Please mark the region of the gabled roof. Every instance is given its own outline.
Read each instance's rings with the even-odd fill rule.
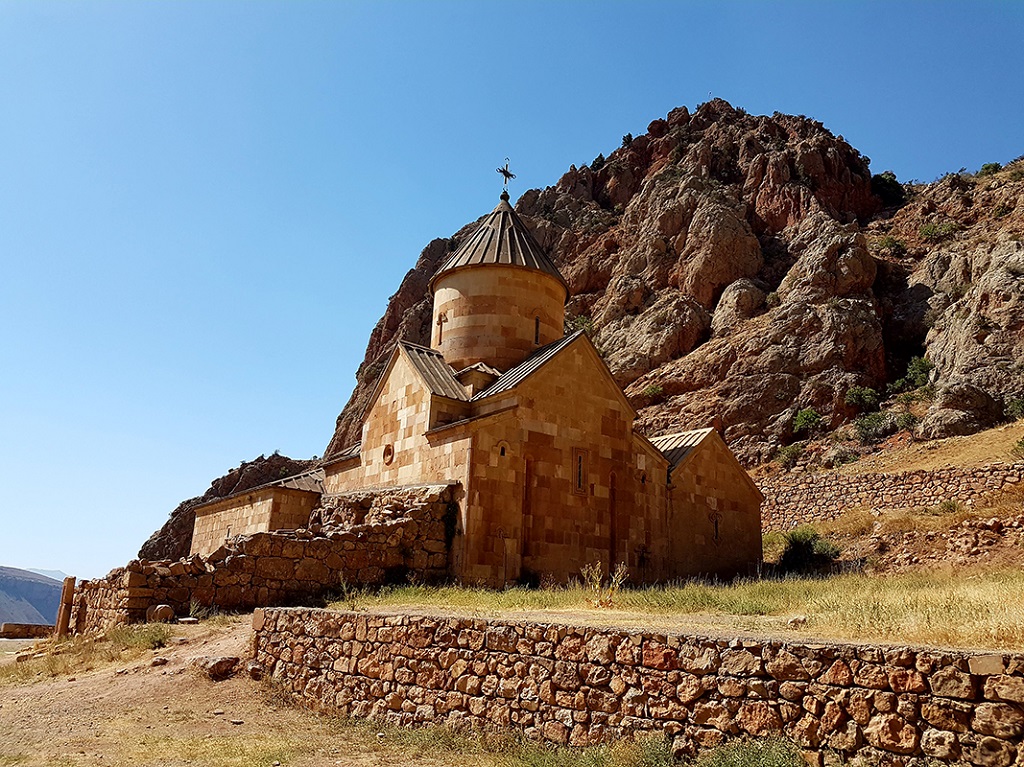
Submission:
[[[318,468],[242,490],[198,504],[195,510],[205,509],[241,497],[279,488],[317,494],[321,494],[323,490],[324,470]]]
[[[554,264],[545,254],[530,232],[509,203],[508,193],[503,191],[499,204],[484,220],[476,231],[443,263],[430,281],[431,291],[438,278],[445,273],[459,268],[477,265],[511,265],[542,271],[554,277],[569,291],[564,279]]]
[[[739,462],[735,455],[728,447],[724,441],[713,428],[702,429],[655,437],[650,440],[670,462],[670,475],[692,454],[697,447],[708,439],[713,439],[723,450],[728,459],[738,472],[738,476],[764,501],[764,494]]]
[[[584,330],[579,330],[539,349],[529,356],[526,360],[502,375],[488,388],[474,396],[471,401],[475,402],[496,395],[510,391],[535,372],[554,357],[562,350],[583,334]]]
[[[469,401],[469,397],[465,389],[456,378],[454,370],[444,359],[440,352],[406,341],[400,341],[399,345],[407,354],[410,360],[427,385],[429,390],[432,394],[462,401]]]
[[[303,473],[284,478],[268,484],[290,489],[321,493],[323,492],[323,485],[324,473],[322,469],[314,469]]]
[[[465,373],[472,370],[477,371],[498,377],[502,376],[502,372],[481,361],[472,364],[464,368],[456,373],[456,376],[460,376]]]
[[[673,470],[686,459],[693,449],[715,430],[711,428],[705,428],[651,438],[650,440],[665,456],[669,461],[670,465]]]

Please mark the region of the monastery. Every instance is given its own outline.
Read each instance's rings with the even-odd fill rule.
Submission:
[[[317,470],[198,507],[191,553],[208,554],[233,535],[304,528],[323,501],[352,491],[445,484],[455,488],[447,571],[451,580],[500,587],[513,583],[564,582],[595,561],[607,572],[624,562],[632,582],[643,583],[697,576],[731,576],[755,571],[761,560],[761,493],[713,428],[647,439],[633,428],[636,414],[591,341],[583,331],[564,334],[567,283],[512,208],[507,191],[472,236],[444,262],[430,282],[433,305],[431,348],[399,341],[377,383],[364,415],[361,441],[326,460]]]

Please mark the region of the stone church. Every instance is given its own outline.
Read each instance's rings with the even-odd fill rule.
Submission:
[[[567,284],[502,193],[500,203],[432,278],[433,307],[431,348],[399,341],[377,383],[364,415],[361,441],[325,461],[318,470],[198,507],[192,553],[208,553],[231,535],[305,527],[317,506],[331,497],[360,490],[447,484],[454,488],[455,505],[447,554],[449,578],[501,587],[510,583],[563,582],[596,561],[607,571],[624,562],[634,583],[700,576],[728,576],[754,572],[761,560],[761,493],[713,428],[648,439],[634,429],[635,412],[586,333],[564,333]]]

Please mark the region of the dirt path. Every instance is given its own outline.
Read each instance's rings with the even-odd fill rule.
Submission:
[[[268,687],[241,674],[217,683],[190,666],[196,656],[232,655],[247,658],[251,633],[247,616],[224,626],[177,627],[171,645],[126,662],[114,663],[72,676],[0,688],[0,765],[75,767],[90,765],[117,767],[202,765],[210,767],[347,765],[373,767],[412,765],[482,765],[488,762],[451,753],[427,754],[418,747],[379,741],[371,727],[346,724],[293,707],[268,692]],[[152,666],[154,658],[167,659],[164,665]]]

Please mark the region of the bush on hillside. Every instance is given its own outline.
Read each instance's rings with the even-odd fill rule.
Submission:
[[[811,434],[821,430],[825,426],[824,421],[821,415],[811,408],[807,408],[799,411],[794,418],[793,427],[794,433],[803,434]]]
[[[887,170],[880,174],[875,174],[871,180],[871,186],[872,192],[882,199],[883,204],[887,207],[893,207],[902,205],[906,199],[906,194],[904,189],[893,172]]]
[[[877,412],[865,415],[855,420],[854,427],[859,441],[864,445],[874,444],[896,432],[898,428],[895,420],[891,415],[886,413]]]
[[[859,386],[854,386],[849,388],[845,395],[844,400],[846,405],[857,408],[859,412],[865,412],[877,410],[880,399],[879,394],[874,388]]]
[[[839,557],[840,549],[836,544],[824,538],[810,526],[801,526],[787,533],[785,547],[778,563],[779,570],[783,573],[805,573],[821,569],[830,565]]]

